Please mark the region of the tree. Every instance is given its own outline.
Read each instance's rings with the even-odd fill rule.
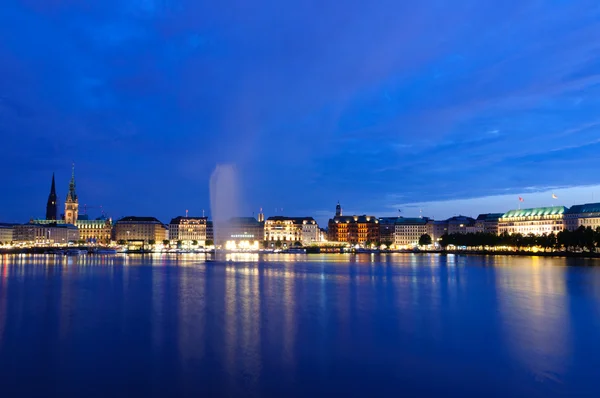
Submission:
[[[303,244],[299,241],[296,241],[294,244],[295,247],[301,247],[302,245]]]
[[[192,243],[193,246],[197,246],[198,245],[198,241],[197,240],[193,240]]]
[[[369,240],[367,241],[366,241],[364,245],[366,246],[364,247],[370,248],[372,246],[372,242]]]
[[[153,245],[157,242],[153,239],[150,239],[148,242],[148,244]]]
[[[164,240],[163,241],[163,245],[167,246],[168,245],[170,244],[170,241],[166,239]]]
[[[121,239],[120,241],[119,239],[117,243],[120,245],[125,245],[126,243],[126,241]]]
[[[385,241],[381,243],[386,246],[388,248],[389,248],[395,243],[392,241]]]
[[[269,247],[269,242],[266,240],[262,242],[263,248],[266,249]]]
[[[451,244],[451,240],[450,235],[449,236],[446,232],[445,234],[441,236],[439,242],[440,242],[440,246],[445,250],[447,247],[447,246]]]
[[[280,239],[277,239],[276,243],[275,241],[275,245],[277,248],[281,248],[282,247],[282,243]]]
[[[430,235],[428,234],[424,234],[420,236],[418,244],[420,245],[418,246],[427,246],[432,244],[432,239]]]
[[[214,241],[212,240],[206,240],[206,246],[212,246],[214,245]]]
[[[182,245],[182,240],[177,240],[177,247],[181,247]]]

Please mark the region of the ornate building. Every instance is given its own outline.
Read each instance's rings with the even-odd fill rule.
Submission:
[[[565,228],[572,231],[577,229],[582,226],[585,227],[590,227],[594,230],[600,227],[600,203],[587,203],[589,204],[574,205],[564,214]]]
[[[506,213],[499,219],[498,228],[498,232],[501,234],[505,232],[510,234],[519,233],[523,235],[533,234],[536,235],[555,233],[555,234],[565,229],[564,215],[567,209],[563,206],[548,207],[512,210]]]
[[[44,224],[30,223],[31,224],[18,225],[14,226],[13,235],[13,241],[22,243],[39,244],[48,244],[65,245],[71,242],[77,242],[80,238],[78,229],[73,225],[68,224],[48,223]]]
[[[46,220],[57,220],[57,197],[55,187],[55,177],[53,172],[52,178],[51,189],[48,199],[46,209]]]
[[[185,217],[179,216],[171,220],[169,224],[169,239],[172,241],[180,241],[185,244],[190,244],[195,240],[199,246],[205,246],[207,238],[207,217]]]
[[[71,224],[75,225],[78,218],[78,198],[75,189],[75,179],[74,164],[72,170],[72,175],[71,180],[69,186],[69,192],[68,192],[65,204],[65,221],[67,224]]]
[[[418,247],[420,237],[425,234],[432,236],[433,234],[433,224],[430,219],[426,217],[410,218],[399,217],[395,225],[394,243],[395,247],[404,249]]]
[[[303,245],[309,245],[320,241],[320,231],[317,222],[311,217],[294,217],[274,216],[267,219],[264,225],[264,239],[270,243],[280,241],[285,245],[290,246],[299,241]]]
[[[84,240],[89,243],[104,244],[109,244],[111,240],[112,230],[112,219],[104,217],[101,217],[91,221],[85,214],[77,220],[75,224],[79,231],[81,240]]]
[[[380,242],[379,220],[374,216],[363,215],[343,216],[339,202],[336,207],[336,216],[328,221],[329,241],[340,242],[346,242],[352,244],[364,244],[369,242],[374,244]]]
[[[153,217],[141,217],[129,216],[116,221],[113,230],[113,237],[115,241],[124,241],[130,243],[144,244],[153,242],[156,243],[160,243],[168,238],[168,229],[157,219]]]

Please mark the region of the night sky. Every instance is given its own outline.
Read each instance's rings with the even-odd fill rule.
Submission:
[[[75,161],[80,205],[88,204],[90,215],[98,216],[100,204],[111,217],[153,215],[165,222],[188,209],[193,216],[209,210],[209,176],[217,164],[232,163],[238,168],[243,215],[250,215],[262,206],[269,217],[277,211],[294,216],[313,216],[323,223],[332,214],[339,199],[346,213],[385,215],[403,214],[448,217],[459,213],[474,216],[483,211],[502,212],[517,207],[520,195],[528,206],[563,205],[600,201],[600,1],[528,0],[316,1],[101,0],[3,0],[0,15],[0,126],[2,159],[0,221],[26,222],[30,217],[43,217],[52,175],[56,171],[58,196],[64,204],[71,166]]]

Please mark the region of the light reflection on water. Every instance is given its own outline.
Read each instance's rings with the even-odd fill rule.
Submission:
[[[153,395],[203,394],[305,396],[332,392],[349,395],[370,395],[374,384],[382,395],[423,395],[453,392],[466,396],[490,395],[549,396],[570,393],[593,394],[600,392],[592,376],[600,371],[600,288],[600,267],[588,267],[598,261],[527,257],[478,257],[426,255],[263,255],[238,253],[215,258],[203,255],[57,256],[2,256],[0,275],[0,374],[7,375],[8,387],[26,389],[24,395],[44,392],[45,383],[51,383],[62,396],[79,396],[91,385],[102,395],[126,394],[123,385]],[[28,377],[41,380],[36,384],[26,383]]]

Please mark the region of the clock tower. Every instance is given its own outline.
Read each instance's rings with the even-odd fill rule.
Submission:
[[[69,189],[65,203],[65,222],[68,224],[75,224],[78,218],[78,198],[75,189],[75,178],[74,165],[73,163],[72,175],[69,186]]]

